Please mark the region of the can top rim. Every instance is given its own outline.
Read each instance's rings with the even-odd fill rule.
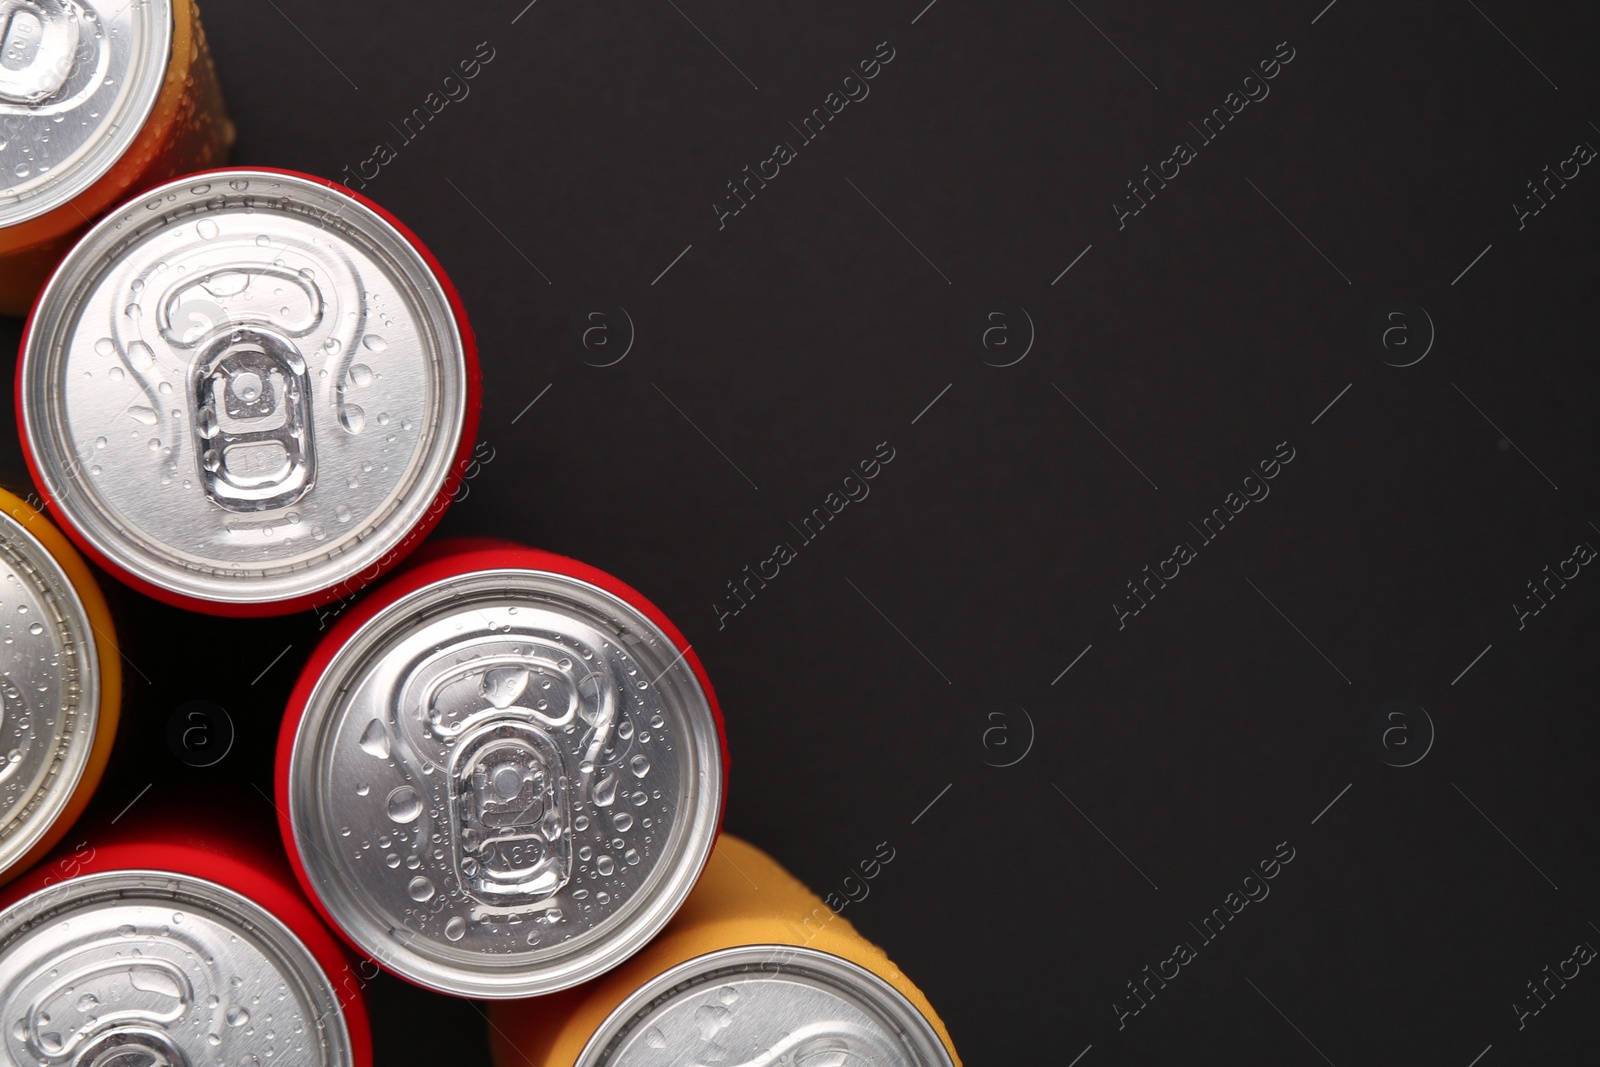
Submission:
[[[57,171],[55,179],[38,186],[36,191],[0,200],[0,227],[13,226],[36,219],[72,201],[106,175],[126,153],[143,130],[161,95],[171,58],[175,33],[175,10],[173,0],[150,0],[134,6],[134,17],[144,19],[140,28],[146,35],[144,46],[130,56],[124,90],[96,123],[95,132],[87,149]]]
[[[679,738],[685,769],[671,846],[655,861],[654,872],[615,928],[569,952],[553,954],[548,963],[508,965],[488,954],[477,967],[424,951],[431,939],[420,935],[402,941],[377,914],[358,910],[365,900],[338,887],[349,877],[328,858],[340,853],[336,838],[318,813],[325,799],[318,784],[328,750],[327,731],[344,717],[346,695],[402,634],[425,620],[434,606],[527,596],[563,596],[590,610],[608,612],[653,638],[662,648],[677,650],[677,644],[642,611],[617,594],[576,576],[531,567],[498,567],[435,579],[383,606],[346,636],[309,691],[295,726],[285,774],[288,823],[308,891],[347,940],[388,969],[425,988],[454,995],[498,999],[540,995],[564,989],[602,974],[638,951],[672,918],[689,894],[712,853],[722,806],[723,772],[721,740],[708,696],[682,652],[661,667],[657,688],[672,686],[687,732]]]
[[[49,590],[36,590],[41,597],[47,596],[57,603],[66,626],[71,630],[82,650],[79,665],[79,692],[71,736],[58,743],[68,752],[59,769],[45,786],[45,802],[25,817],[29,825],[0,841],[0,873],[14,864],[49,834],[70,803],[88,765],[99,723],[101,691],[97,639],[83,601],[59,560],[23,524],[0,508],[0,529],[17,535],[8,539],[42,576]]]
[[[430,510],[451,478],[460,441],[468,425],[473,383],[472,358],[446,279],[413,237],[379,208],[332,181],[270,168],[228,167],[176,178],[130,199],[95,223],[60,263],[40,294],[25,330],[18,370],[18,404],[25,451],[34,476],[68,533],[103,564],[148,588],[185,600],[241,608],[293,603],[362,584],[357,577],[382,568],[405,551],[415,529],[429,524]],[[163,543],[140,538],[138,525],[107,514],[81,469],[88,461],[80,459],[64,425],[60,384],[66,371],[67,342],[78,327],[78,309],[123,251],[167,227],[166,212],[137,210],[164,200],[170,195],[204,197],[197,190],[235,181],[267,183],[310,201],[334,206],[321,215],[325,224],[336,224],[369,239],[375,251],[392,260],[393,282],[417,299],[419,319],[415,328],[441,370],[437,423],[430,439],[420,443],[415,475],[404,498],[362,536],[330,538],[326,550],[308,559],[243,571],[227,570],[219,561],[205,566]],[[257,209],[255,218],[272,216]]]
[[[335,987],[310,950],[290,928],[260,904],[232,889],[199,876],[150,868],[129,868],[81,874],[34,891],[0,910],[0,958],[15,941],[60,915],[106,903],[142,899],[166,901],[203,909],[216,923],[249,934],[271,954],[270,961],[286,985],[298,984],[305,1006],[316,1011],[327,1039],[328,1067],[350,1067],[354,1062],[353,1045]]]
[[[953,1067],[952,1058],[930,1022],[905,996],[878,975],[847,959],[807,947],[776,943],[738,946],[714,950],[684,961],[644,982],[608,1015],[584,1046],[573,1067],[607,1067],[620,1043],[651,1017],[655,1009],[679,996],[710,984],[737,985],[740,975],[775,977],[787,975],[812,979],[882,1020],[904,1045],[914,1067]]]

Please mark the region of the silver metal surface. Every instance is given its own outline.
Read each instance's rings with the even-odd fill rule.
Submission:
[[[159,95],[169,64],[173,33],[172,0],[0,0],[0,227],[33,219],[70,201],[104,175],[130,147],[147,120]]]
[[[605,971],[636,951],[676,912],[707,860],[720,813],[723,777],[720,741],[705,692],[673,643],[639,611],[599,588],[555,573],[492,569],[433,583],[384,608],[341,647],[314,688],[295,738],[289,770],[289,810],[297,849],[319,895],[345,931],[378,962],[429,988],[478,997],[528,996],[570,986]]]
[[[53,556],[11,516],[0,511],[0,678],[0,872],[11,866],[51,829],[78,785],[94,743],[99,722],[100,682],[95,637],[80,598]]]
[[[301,942],[275,918],[242,896],[205,880],[158,871],[117,871],[84,876],[41,890],[0,913],[0,1037],[9,1063],[61,1067],[200,1067],[215,1064],[285,1067],[344,1067],[353,1061],[350,1042],[333,987]]]
[[[54,506],[103,553],[140,578],[181,595],[230,604],[272,603],[338,587],[347,593],[423,520],[450,472],[465,424],[468,384],[461,334],[435,275],[406,237],[366,206],[315,181],[238,169],[170,183],[97,225],[67,258],[44,292],[24,347],[23,429]]]
[[[579,1056],[577,1067],[695,1067],[711,1063],[732,1067],[951,1067],[951,1058],[926,1018],[892,986],[854,963],[814,950],[777,945],[757,945],[712,952],[677,966],[645,984],[607,1018]]]

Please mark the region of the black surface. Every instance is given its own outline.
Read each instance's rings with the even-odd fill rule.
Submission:
[[[845,912],[924,988],[970,1064],[1204,1062],[1538,1064],[1592,1060],[1600,976],[1585,967],[1518,1028],[1530,982],[1600,937],[1594,759],[1600,577],[1585,568],[1521,626],[1513,604],[1582,542],[1600,544],[1593,319],[1600,168],[1587,166],[1519,229],[1526,182],[1599,139],[1593,6],[1494,2],[1227,4],[716,4],[211,2],[204,12],[247,162],[339,175],[388,142],[397,153],[365,190],[412,225],[456,279],[483,346],[485,464],[442,530],[508,536],[591,561],[643,589],[684,628],[719,687],[734,758],[727,827],[769,849],[818,891],[833,891],[884,840],[897,857]],[[143,788],[242,798],[265,824],[276,716],[318,629],[314,617],[218,624],[119,591],[116,605],[134,664],[131,720],[98,806],[114,812]],[[487,1062],[479,1012],[384,980],[370,990],[380,1065]],[[228,759],[193,769],[166,747],[167,714],[192,697],[227,707],[239,733]],[[895,57],[810,145],[791,129],[884,40]],[[1210,145],[1192,129],[1285,40],[1295,55]],[[895,458],[808,544],[792,529],[883,442]],[[1211,544],[1192,529],[1284,441],[1294,456]],[[408,144],[394,127],[482,43],[495,58]],[[1199,154],[1121,230],[1112,203],[1182,139]],[[712,204],[782,139],[798,154],[723,230]],[[1212,943],[1194,928],[1283,844],[1294,856]],[[1113,604],[1183,541],[1198,555],[1121,629]],[[797,558],[719,627],[725,585],[787,541]],[[1180,942],[1197,953],[1139,1014],[1128,988]],[[24,481],[15,443],[5,440],[3,473]]]

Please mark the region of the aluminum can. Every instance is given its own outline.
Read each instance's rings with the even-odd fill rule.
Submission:
[[[556,555],[497,542],[446,544],[371,595],[336,624],[311,657],[291,697],[278,749],[278,815],[290,858],[314,903],[359,952],[415,984],[446,993],[491,999],[544,993],[585,981],[615,966],[644,945],[675,914],[707,862],[721,818],[726,770],[720,713],[702,666],[681,633],[639,593],[599,570]]]
[[[86,806],[104,771],[116,731],[121,699],[120,658],[108,608],[88,568],[69,543],[36,509],[0,490],[0,691],[0,885],[23,872],[54,846]]]
[[[479,397],[476,355],[460,301],[436,261],[399,222],[365,199],[320,179],[280,171],[228,170],[195,174],[155,189],[103,219],[73,248],[43,291],[24,335],[16,399],[25,452],[36,483],[67,532],[91,558],[136,589],[178,606],[223,615],[281,614],[348,596],[400,560],[438,522],[469,465]]]
[[[153,818],[122,820],[49,859],[0,897],[0,1031],[5,1062],[63,1067],[199,1067],[203,1064],[270,1064],[274,1067],[371,1067],[367,1014],[344,951],[302,897],[279,851],[233,827],[200,821],[188,813],[169,809]]]
[[[702,880],[676,918],[650,946],[605,978],[551,997],[497,1003],[490,1007],[490,1041],[496,1067],[692,1067],[699,1064],[870,1065],[874,1067],[959,1067],[960,1061],[944,1026],[925,997],[884,954],[766,854],[739,839],[723,835]]]
[[[223,164],[234,137],[194,0],[143,0],[140,4],[99,0],[0,0],[0,259],[0,314],[23,315],[50,271],[83,227],[129,194],[188,172]]]

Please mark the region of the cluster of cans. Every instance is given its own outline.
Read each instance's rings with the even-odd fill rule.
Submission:
[[[762,852],[719,832],[728,773],[721,714],[706,674],[685,638],[645,597],[606,573],[564,557],[495,540],[422,543],[469,471],[481,389],[474,343],[459,299],[437,261],[395,217],[333,182],[279,170],[220,169],[233,137],[192,0],[100,5],[84,0],[0,0],[0,122],[6,142],[0,192],[0,310],[31,309],[15,376],[19,430],[35,485],[61,530],[23,500],[0,493],[0,820],[0,912],[0,1039],[5,1061],[54,1067],[369,1066],[373,1056],[361,989],[381,969],[439,993],[493,1001],[492,1040],[499,1065],[682,1067],[698,1063],[944,1067],[959,1062],[932,1007],[891,962]],[[75,849],[50,854],[94,790],[110,755],[121,700],[114,622],[84,557],[125,584],[176,606],[221,616],[273,615],[353,599],[305,665],[285,712],[277,757],[278,837],[257,842],[194,811],[127,818]]]

